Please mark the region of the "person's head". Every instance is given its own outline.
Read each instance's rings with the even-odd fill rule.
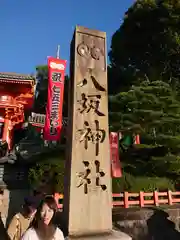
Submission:
[[[57,210],[57,205],[55,200],[53,196],[46,196],[41,202],[38,208],[36,213],[35,218],[33,225],[36,229],[38,227],[38,223],[43,223],[45,225],[49,225],[53,223],[53,220],[55,216],[55,214]]]
[[[34,199],[29,197],[30,198],[25,198],[24,201],[24,203],[22,207],[24,216],[28,218],[30,218],[34,217],[34,216],[36,212],[37,205]]]

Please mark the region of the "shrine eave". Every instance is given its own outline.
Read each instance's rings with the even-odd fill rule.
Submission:
[[[35,76],[30,75],[26,74],[9,73],[1,72],[0,72],[0,82],[9,83],[27,84],[29,84],[34,85],[35,83]]]

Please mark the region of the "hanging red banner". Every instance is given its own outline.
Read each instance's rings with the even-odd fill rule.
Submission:
[[[140,145],[140,135],[136,135],[135,138],[134,144],[138,145],[139,143]]]
[[[66,64],[66,60],[61,60],[56,58],[50,57],[48,59],[48,96],[46,110],[46,117],[44,129],[44,139],[47,140],[52,141],[56,141],[60,139],[60,137],[62,126],[62,117],[63,99],[64,87],[64,83]]]
[[[122,177],[122,173],[120,164],[119,153],[119,144],[118,144],[119,142],[118,133],[114,132],[110,132],[110,157],[111,163],[112,177],[117,178],[118,178]]]

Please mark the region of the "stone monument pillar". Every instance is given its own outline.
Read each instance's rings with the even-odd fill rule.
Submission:
[[[69,116],[67,148],[68,155],[66,164],[65,179],[64,206],[63,210],[68,228],[69,239],[94,239],[98,238],[109,239],[116,239],[115,235],[120,239],[132,239],[130,238],[122,238],[117,233],[113,234],[112,229],[112,197],[110,164],[109,141],[108,112],[107,68],[106,51],[106,33],[77,26],[71,45],[71,75],[69,93],[70,97],[69,102]]]

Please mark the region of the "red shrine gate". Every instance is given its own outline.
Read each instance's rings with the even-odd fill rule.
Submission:
[[[2,146],[5,142],[6,143],[9,151],[12,150],[13,144],[13,134],[15,129],[21,129],[25,119],[26,112],[28,112],[32,107],[33,102],[34,94],[35,79],[30,75],[26,75],[10,73],[0,73],[0,141]]]

